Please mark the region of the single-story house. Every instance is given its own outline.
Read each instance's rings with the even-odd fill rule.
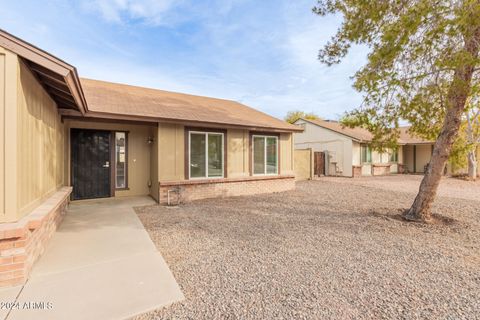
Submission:
[[[299,119],[294,123],[305,130],[295,134],[295,149],[302,149],[310,148],[316,152],[324,152],[324,174],[351,177],[359,176],[382,175],[392,173],[423,173],[430,160],[433,149],[434,142],[425,140],[409,133],[409,127],[401,127],[397,150],[392,150],[382,153],[373,150],[370,146],[372,135],[368,130],[361,128],[351,128],[345,127],[337,121],[325,120],[315,120]]]
[[[295,188],[293,162],[293,133],[303,129],[233,101],[164,91],[121,84],[79,78],[75,67],[36,47],[0,29],[0,286],[14,285],[24,282],[32,266],[64,215],[67,201],[107,197],[149,195],[161,204],[181,202],[204,198],[242,195],[289,190]]]

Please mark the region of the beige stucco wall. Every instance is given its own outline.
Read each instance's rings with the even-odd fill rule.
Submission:
[[[295,149],[294,152],[294,166],[295,176],[296,180],[303,180],[312,179],[314,174],[314,170],[313,166],[314,164],[313,153],[313,149]]]
[[[403,158],[401,162],[406,165],[410,173],[424,173],[424,166],[428,164],[431,158],[432,149],[432,145],[427,144],[425,145],[407,145],[403,146]],[[416,156],[416,160],[414,165],[414,153]],[[416,148],[416,152],[414,152],[414,148]]]
[[[233,178],[249,176],[249,134],[248,130],[234,129],[227,129],[227,177]]]
[[[294,156],[293,149],[294,151],[293,144],[293,134],[289,133],[281,133],[280,136],[280,174],[285,175],[295,175],[294,168]]]
[[[403,147],[403,163],[406,165],[408,172],[413,173],[414,171],[414,154],[413,149],[414,149],[413,145],[406,145],[404,146]]]
[[[159,181],[174,181],[185,180],[185,163],[186,159],[185,154],[185,126],[178,124],[160,123],[158,129],[158,177]],[[246,177],[250,175],[250,132],[245,129],[226,129],[226,136],[227,154],[226,152],[227,178],[233,178]],[[294,174],[293,143],[293,138],[291,133],[281,133],[279,139],[280,159],[280,174]]]
[[[352,142],[352,164],[356,166],[359,166],[361,163],[361,145],[359,142],[353,141]]]
[[[184,159],[185,153],[185,129],[183,125],[175,124],[160,123],[158,127],[158,146],[159,150],[158,161],[158,177],[159,181],[168,181],[185,180],[185,163]]]
[[[424,166],[426,166],[429,162],[431,158],[432,150],[432,146],[430,145],[417,145],[416,150],[416,172],[419,173],[423,173],[424,171]]]
[[[127,148],[128,158],[128,190],[115,190],[115,197],[146,195],[151,194],[149,186],[151,182],[150,163],[153,146],[147,142],[157,128],[152,126],[121,123],[114,123],[92,122],[72,120],[65,120],[65,124],[68,129],[74,128],[93,129],[115,131],[128,131],[128,144]],[[70,166],[70,152],[68,152],[68,166]],[[68,130],[68,141],[70,142],[69,134],[70,130]],[[68,184],[70,184],[70,175],[68,178]]]
[[[376,151],[372,151],[372,159],[373,163],[390,163],[389,152],[380,153]],[[361,144],[357,142],[353,142],[353,165],[359,166],[361,161]],[[398,146],[398,159],[397,163],[391,163],[390,172],[393,173],[398,173],[398,163],[403,163],[403,146]],[[371,175],[371,164],[362,164],[362,175]]]

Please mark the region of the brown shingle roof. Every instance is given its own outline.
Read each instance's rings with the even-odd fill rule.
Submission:
[[[344,127],[340,122],[336,121],[314,120],[303,120],[331,130],[349,137],[362,142],[368,142],[372,140],[373,136],[369,131],[363,128],[358,127],[354,128]],[[433,142],[421,138],[409,132],[410,126],[399,127],[400,135],[398,141],[399,144],[416,144],[433,143]]]
[[[400,127],[399,129],[400,133],[399,142],[403,144],[427,144],[434,143],[434,141],[425,140],[425,139],[419,137],[414,134],[409,132],[410,126],[406,126],[404,127]]]
[[[366,142],[371,141],[373,136],[368,130],[361,128],[354,128],[344,127],[341,123],[336,121],[314,120],[304,120],[312,123],[322,127],[326,128],[354,139],[362,142]]]
[[[290,131],[302,131],[302,129],[244,105],[233,101],[192,95],[108,82],[88,79],[81,79],[82,86],[86,97],[89,112],[116,115],[144,117],[149,118],[203,123],[222,124],[263,129]]]

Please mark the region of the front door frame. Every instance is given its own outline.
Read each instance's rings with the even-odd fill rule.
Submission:
[[[72,130],[98,131],[109,132],[109,147],[110,151],[109,158],[110,167],[109,165],[110,173],[110,192],[109,197],[115,197],[115,191],[116,189],[115,180],[115,131],[99,129],[89,128],[82,128],[71,127],[69,130],[69,148],[70,160],[69,167],[70,173],[69,173],[71,185],[73,188],[73,161],[74,161],[73,157],[72,138],[72,133],[71,135]],[[87,199],[83,199],[73,200],[73,191],[70,196],[70,200],[74,201],[89,200]],[[96,197],[91,199],[97,199]]]
[[[115,149],[116,151],[115,132],[110,130],[110,140],[109,138],[110,144],[110,197],[115,197],[116,184],[115,173],[116,175]]]

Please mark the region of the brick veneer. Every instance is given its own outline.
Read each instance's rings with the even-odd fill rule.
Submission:
[[[354,166],[356,165],[352,166],[352,177],[356,178],[357,177],[361,177],[362,175],[362,166]]]
[[[160,204],[167,204],[168,192],[170,189],[170,198],[171,204],[183,203],[201,199],[223,197],[250,195],[265,193],[281,192],[295,189],[295,178],[293,175],[273,176],[251,177],[238,178],[216,179],[160,182],[159,195],[159,200]]]
[[[372,167],[372,174],[373,176],[384,175],[389,175],[390,173],[390,169],[391,165],[389,164],[373,164]]]
[[[17,222],[0,224],[0,287],[12,286],[23,284],[27,279],[33,265],[41,254],[43,253],[47,243],[61,222],[66,212],[69,196],[71,192],[71,187],[64,187],[55,193],[29,214]]]

